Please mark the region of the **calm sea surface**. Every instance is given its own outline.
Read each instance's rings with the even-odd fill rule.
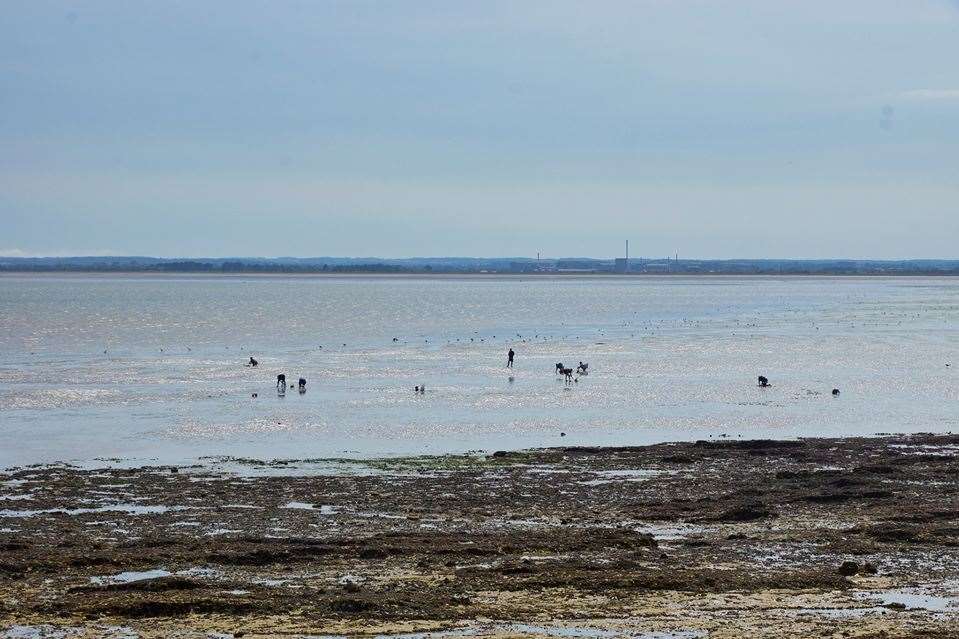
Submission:
[[[959,422],[959,280],[947,278],[525,278],[24,276],[0,276],[0,467],[39,462],[116,458],[177,463],[221,454],[263,459],[372,456],[556,445],[635,444],[681,439],[873,434],[878,432],[957,431]],[[554,374],[554,363],[574,364],[588,361],[590,374],[568,389]],[[308,378],[307,392],[275,392],[275,375],[282,372],[290,379]],[[503,368],[510,345],[517,353],[514,372]],[[772,388],[757,388],[760,373],[772,380]],[[251,354],[261,362],[256,369],[243,366]],[[426,395],[413,394],[413,385],[426,384]]]

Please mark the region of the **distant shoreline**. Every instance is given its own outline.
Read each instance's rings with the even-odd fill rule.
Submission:
[[[247,277],[256,275],[347,276],[381,275],[415,277],[427,276],[588,277],[644,277],[748,275],[786,276],[959,276],[959,259],[859,260],[837,259],[680,259],[676,256],[661,258],[598,258],[576,257],[549,258],[507,257],[503,258],[443,257],[382,258],[376,257],[232,257],[164,258],[145,256],[77,256],[73,257],[0,257],[0,273],[81,273],[226,275]]]
[[[388,273],[359,271],[331,272],[265,272],[261,271],[237,272],[179,271],[143,270],[136,271],[76,270],[0,270],[0,279],[10,279],[27,276],[45,278],[99,277],[106,279],[113,277],[135,278],[204,279],[242,279],[246,278],[267,279],[373,279],[396,280],[408,279],[479,280],[510,279],[519,280],[678,280],[701,279],[811,279],[938,278],[959,278],[959,272],[924,271],[908,272],[761,272],[747,273],[725,272],[698,273],[690,272],[668,273],[563,273],[551,272],[537,273],[503,272],[422,272],[409,271]]]

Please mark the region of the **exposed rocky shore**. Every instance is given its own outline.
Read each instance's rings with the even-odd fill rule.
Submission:
[[[959,637],[959,435],[918,435],[792,441],[715,441],[630,448],[572,448],[358,462],[339,460],[211,460],[198,466],[86,469],[58,465],[12,469],[0,476],[0,636],[284,636],[429,633],[440,635],[605,637]]]

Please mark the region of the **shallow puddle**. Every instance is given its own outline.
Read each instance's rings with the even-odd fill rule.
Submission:
[[[212,473],[218,476],[234,476],[239,478],[264,477],[326,477],[349,476],[358,477],[395,474],[361,461],[339,460],[333,459],[321,460],[280,460],[264,461],[252,459],[240,459],[225,457],[204,457],[199,460],[204,464],[190,471],[198,473]]]
[[[199,567],[184,570],[173,573],[163,568],[152,569],[145,571],[127,571],[112,575],[96,576],[89,577],[90,582],[97,585],[108,585],[130,583],[173,576],[214,577],[219,576],[218,572],[212,569]]]
[[[339,512],[339,508],[335,506],[325,504],[317,506],[311,503],[293,501],[282,506],[283,509],[302,510],[307,510],[316,511],[323,515],[332,515]]]
[[[618,482],[638,482],[647,481],[652,478],[666,474],[675,474],[675,471],[667,471],[651,469],[625,469],[621,470],[605,470],[591,472],[598,478],[577,482],[582,485],[599,485]]]
[[[906,610],[923,610],[942,613],[954,613],[959,614],[959,594],[948,595],[934,594],[927,588],[905,588],[894,590],[874,592],[857,593],[858,597],[869,600],[878,600],[882,606],[891,607],[900,607],[904,606]]]
[[[68,509],[62,508],[31,510],[0,510],[0,517],[17,518],[30,517],[48,514],[64,514],[73,516],[85,514],[111,512],[117,512],[134,515],[162,514],[174,511],[187,510],[184,506],[143,505],[139,504],[119,503],[90,508],[82,508]]]
[[[106,585],[130,583],[172,576],[172,573],[164,569],[155,569],[146,571],[128,571],[119,573],[114,575],[90,577],[90,582],[97,585]]]
[[[660,541],[675,541],[683,539],[695,534],[701,534],[705,532],[706,528],[700,525],[679,523],[675,524],[641,524],[635,528],[636,531],[652,535],[655,540]]]

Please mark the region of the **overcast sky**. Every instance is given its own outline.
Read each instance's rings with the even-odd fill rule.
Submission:
[[[692,0],[416,2],[195,0],[162,2],[5,0],[0,16],[0,255],[125,254],[165,256],[326,255],[615,256],[628,238],[634,255],[697,257],[959,257],[959,2],[951,0]]]

